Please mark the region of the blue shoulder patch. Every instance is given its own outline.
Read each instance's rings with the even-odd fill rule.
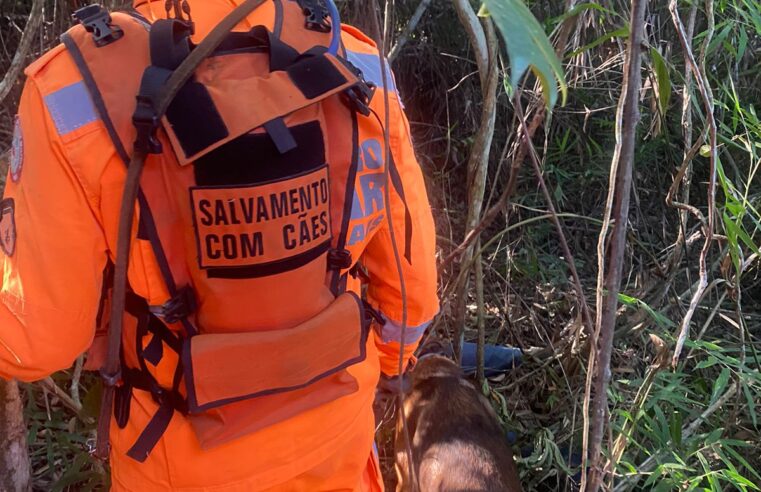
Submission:
[[[44,96],[44,100],[49,113],[56,127],[57,132],[61,136],[65,135],[86,125],[99,119],[95,108],[84,82],[80,81],[70,85]]]
[[[347,50],[346,55],[347,59],[356,67],[360,69],[366,81],[373,82],[377,87],[382,88],[383,84],[382,75],[379,56],[374,54],[360,53]],[[386,64],[386,72],[387,80],[389,84],[390,92],[396,92],[396,88],[394,78],[388,62]]]

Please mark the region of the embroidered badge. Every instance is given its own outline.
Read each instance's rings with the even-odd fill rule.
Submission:
[[[13,182],[18,182],[21,176],[24,158],[24,150],[22,130],[19,116],[16,114],[14,124],[14,131],[11,149],[10,164],[10,175]]]
[[[16,238],[15,213],[14,200],[11,198],[0,201],[0,249],[8,256],[12,256],[15,250]]]

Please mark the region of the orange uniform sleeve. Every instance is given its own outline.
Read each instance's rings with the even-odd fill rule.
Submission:
[[[29,381],[42,378],[56,371],[70,366],[76,357],[87,349],[94,335],[104,272],[107,262],[106,246],[103,233],[81,181],[66,158],[52,118],[45,106],[45,101],[33,80],[29,78],[24,89],[18,114],[9,172],[2,202],[0,225],[0,347],[0,377]]]
[[[435,228],[422,172],[415,155],[410,136],[408,122],[400,105],[392,100],[390,128],[389,134],[392,156],[402,184],[402,189],[410,217],[406,219],[405,204],[397,190],[391,188],[391,211],[396,243],[399,251],[406,290],[407,321],[404,339],[404,359],[405,367],[420,341],[426,329],[439,309],[437,294],[437,274],[435,258]],[[375,336],[381,360],[381,369],[386,375],[393,376],[398,374],[398,362],[401,343],[401,329],[403,314],[403,305],[398,272],[393,250],[388,222],[386,222],[370,242],[363,256],[363,261],[370,278],[367,293],[369,302],[378,309],[387,322]],[[405,255],[405,240],[409,240],[409,262]],[[408,227],[404,220],[411,220],[411,236],[407,237]]]

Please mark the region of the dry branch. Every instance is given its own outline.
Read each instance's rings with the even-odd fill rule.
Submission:
[[[78,414],[82,411],[82,404],[77,402],[71,397],[60,387],[55,383],[51,377],[48,377],[40,381],[41,386],[55,395],[56,397],[60,399],[64,406]]]
[[[582,317],[589,320],[589,313],[583,288],[579,275],[576,268],[574,257],[568,245],[564,231],[557,213],[551,196],[544,180],[539,159],[531,142],[528,138],[528,132],[522,131],[521,136],[524,141],[524,145],[528,150],[535,173],[543,195],[550,216],[557,233],[563,255],[568,266],[581,307]],[[520,100],[516,98],[515,105],[516,111],[525,128],[525,118]]]
[[[37,35],[43,19],[43,0],[34,0],[31,11],[20,40],[18,47],[8,70],[0,83],[0,103],[2,103],[15,85],[20,75],[26,60],[30,53],[33,41]]]
[[[398,38],[396,42],[389,52],[388,59],[391,64],[401,51],[411,35],[415,30],[422,17],[430,5],[432,0],[421,0],[421,1],[413,15]]]
[[[597,251],[598,257],[597,312],[594,337],[589,362],[584,407],[584,462],[582,466],[582,490],[597,491],[601,486],[604,474],[601,451],[608,405],[607,390],[610,377],[610,366],[618,302],[626,245],[626,236],[637,125],[640,117],[638,105],[641,86],[641,57],[647,0],[631,0],[631,28],[624,67],[624,80],[616,115],[616,144],[611,165],[608,195],[603,222],[599,237]],[[589,408],[592,395],[594,399],[593,409],[590,416]],[[590,470],[588,478],[586,471],[588,462]],[[612,232],[609,239],[607,234],[612,227]],[[594,393],[591,392],[592,382],[593,377]]]
[[[681,323],[672,360],[672,367],[677,365],[683,347],[689,335],[690,323],[699,303],[708,284],[707,256],[713,241],[715,225],[715,200],[717,173],[716,169],[717,155],[717,131],[713,108],[713,98],[708,81],[695,59],[683,24],[679,15],[676,0],[671,0],[669,4],[669,10],[688,64],[694,75],[698,89],[705,107],[705,117],[709,136],[710,158],[710,175],[708,187],[707,208],[707,223],[704,229],[705,241],[699,257],[699,272],[700,280],[697,288],[694,292],[688,309]],[[713,0],[706,0],[706,11],[709,18],[709,26],[713,26]],[[710,27],[710,32],[714,29]]]

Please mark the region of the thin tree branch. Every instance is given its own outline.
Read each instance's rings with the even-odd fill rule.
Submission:
[[[670,0],[669,5],[669,10],[688,64],[692,70],[698,88],[705,107],[707,128],[709,136],[710,158],[710,175],[708,187],[707,208],[707,224],[704,230],[705,240],[699,258],[699,282],[698,287],[693,294],[689,307],[682,320],[672,360],[672,367],[677,365],[684,345],[689,335],[690,323],[708,283],[707,256],[713,241],[715,226],[715,208],[717,145],[717,131],[713,108],[713,98],[708,81],[695,60],[690,44],[679,14],[676,0]],[[713,32],[713,0],[706,0],[706,11],[709,18],[709,32]]]
[[[81,407],[81,403],[79,387],[81,377],[83,369],[84,361],[84,355],[80,355],[76,360],[71,382],[70,389],[71,398],[75,403]]]
[[[551,219],[556,229],[565,260],[568,266],[581,307],[582,317],[586,319],[590,319],[590,315],[581,281],[576,268],[574,257],[570,250],[561,224],[554,206],[552,198],[548,190],[542,174],[541,164],[534,148],[526,132],[521,132],[521,136],[524,140],[525,145],[529,150],[528,152],[548,210],[550,213]],[[521,121],[525,123],[525,118],[520,100],[516,98],[515,105],[516,113]]]
[[[31,11],[21,37],[18,47],[9,67],[0,84],[0,103],[2,103],[15,85],[21,73],[27,58],[30,53],[33,41],[37,35],[43,19],[43,0],[34,0]]]
[[[610,377],[610,366],[618,302],[626,245],[626,237],[637,124],[640,118],[638,105],[641,86],[641,60],[647,0],[631,0],[631,28],[624,67],[624,80],[616,115],[616,144],[611,166],[608,196],[597,248],[598,261],[597,296],[597,314],[587,376],[584,406],[584,449],[581,490],[596,492],[602,484],[604,473],[601,463],[602,455],[601,451],[607,412],[607,389]],[[594,407],[590,415],[590,400],[594,394]],[[609,240],[608,233],[612,225],[613,230]],[[594,393],[592,393],[592,381],[594,377]],[[587,477],[587,463],[590,469]]]
[[[413,15],[410,19],[405,28],[390,51],[388,57],[389,62],[392,63],[399,54],[411,35],[415,30],[422,17],[430,5],[432,0],[421,0],[421,1]]]
[[[480,74],[482,88],[485,84],[489,69],[489,48],[488,50],[486,35],[473,8],[468,0],[453,0],[453,4],[456,12],[461,22],[464,27],[472,48],[474,51],[477,64]]]
[[[41,386],[48,390],[61,400],[62,403],[68,408],[78,414],[82,411],[82,405],[73,400],[66,391],[61,388],[49,377],[48,377],[40,381]]]

